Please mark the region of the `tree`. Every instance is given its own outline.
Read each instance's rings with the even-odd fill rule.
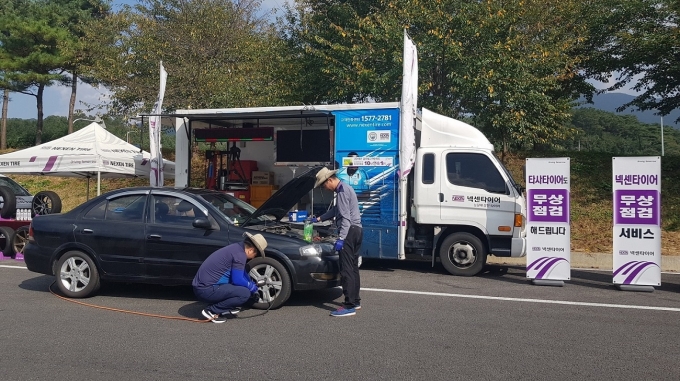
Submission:
[[[372,1],[308,0],[288,12],[286,28],[282,31],[293,53],[308,63],[302,63],[297,83],[303,83],[307,89],[296,89],[305,99],[327,102],[395,101],[400,99],[402,36],[405,28],[419,49],[419,104],[444,114],[457,117],[472,116],[476,123],[505,150],[511,146],[546,144],[562,139],[573,131],[563,124],[568,119],[572,101],[576,99],[585,82],[578,74],[581,57],[575,53],[585,38],[587,30],[578,20],[583,8],[582,2],[577,0],[515,0],[500,2],[490,0],[471,2],[460,0],[392,0]]]
[[[660,115],[667,115],[680,106],[680,3],[676,0],[605,0],[595,3],[599,10],[591,14],[594,19],[590,24],[592,38],[587,47],[592,51],[592,57],[587,63],[586,69],[589,76],[602,81],[607,81],[612,73],[617,73],[612,85],[606,90],[617,90],[634,83],[632,89],[642,94],[621,108],[636,107],[642,110],[657,110]]]
[[[97,82],[84,71],[93,60],[98,59],[98,49],[87,49],[93,45],[86,43],[86,31],[98,22],[102,22],[110,10],[109,0],[53,0],[49,4],[55,14],[61,15],[61,24],[66,26],[69,31],[69,38],[59,42],[59,47],[65,57],[65,65],[63,69],[71,74],[64,83],[71,86],[71,93],[68,114],[68,134],[72,133],[78,80],[91,84]]]
[[[141,110],[149,111],[155,100],[158,86],[158,64],[161,60],[169,75],[163,107],[168,110],[181,108],[243,107],[280,104],[286,102],[290,91],[278,74],[287,69],[279,57],[283,45],[266,21],[255,16],[259,8],[259,0],[234,1],[226,0],[144,0],[134,9],[128,8],[107,18],[105,22],[88,32],[87,40],[98,47],[101,56],[90,68],[112,92],[112,111],[119,113],[131,113]]]
[[[36,145],[41,144],[43,121],[43,96],[45,87],[63,78],[61,70],[65,64],[65,58],[58,47],[59,42],[69,38],[69,31],[61,25],[59,15],[54,13],[49,0],[12,0],[13,8],[8,12],[0,14],[0,46],[2,46],[2,55],[0,55],[0,72],[4,73],[5,81],[11,80],[24,88],[21,92],[36,97],[36,103],[38,116],[35,140]]]

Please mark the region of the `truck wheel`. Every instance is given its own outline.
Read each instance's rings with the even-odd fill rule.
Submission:
[[[0,186],[0,217],[7,219],[11,218],[15,216],[16,208],[16,197],[12,190],[8,187]]]
[[[268,283],[258,289],[259,299],[251,306],[256,309],[274,309],[278,308],[287,301],[290,296],[292,287],[291,280],[288,272],[284,266],[275,259],[269,258],[258,257],[248,261],[248,273],[252,280],[256,281],[260,279],[265,279]]]
[[[82,252],[78,251],[68,251],[61,257],[57,263],[56,272],[56,282],[59,289],[65,296],[73,298],[82,298],[90,296],[96,293],[100,287],[100,280],[96,266],[94,262],[89,256]]]
[[[0,249],[3,255],[11,258],[14,254],[13,250],[12,239],[14,235],[14,230],[9,227],[0,227]]]
[[[62,206],[61,200],[59,196],[55,192],[51,191],[41,191],[34,196],[32,202],[32,208],[33,216],[38,215],[43,215],[59,213],[61,212]]]
[[[14,233],[11,240],[12,249],[14,253],[14,255],[19,254],[23,254],[23,251],[28,241],[29,235],[29,226],[25,225],[18,228]]]
[[[450,274],[462,276],[473,276],[479,273],[485,264],[487,255],[485,247],[478,237],[472,234],[464,232],[454,233],[445,238],[442,243],[440,249],[440,259],[444,267]]]

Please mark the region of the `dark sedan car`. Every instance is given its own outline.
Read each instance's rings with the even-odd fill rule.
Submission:
[[[260,288],[260,299],[254,308],[277,308],[288,299],[292,290],[306,290],[338,286],[338,256],[333,249],[334,236],[319,226],[320,235],[311,243],[304,241],[301,229],[281,220],[299,199],[312,189],[317,170],[311,170],[288,183],[258,209],[230,195],[217,191],[190,188],[182,189],[141,187],[116,190],[102,195],[85,203],[66,213],[40,216],[33,220],[24,254],[28,269],[35,272],[56,276],[56,282],[61,292],[70,297],[86,297],[97,292],[101,280],[166,284],[190,284],[199,266],[216,249],[243,239],[244,232],[261,233],[267,240],[266,258],[258,257],[248,262],[250,275],[254,280],[267,279],[266,285]]]

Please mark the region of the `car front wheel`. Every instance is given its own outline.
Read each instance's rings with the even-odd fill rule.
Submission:
[[[441,262],[445,269],[452,275],[465,276],[473,276],[479,273],[483,268],[487,256],[486,249],[479,238],[472,234],[465,232],[459,232],[450,235],[444,239],[441,245],[439,254]]]
[[[258,289],[259,299],[251,306],[256,309],[274,309],[278,308],[287,301],[290,296],[292,286],[289,274],[285,267],[279,262],[271,258],[256,257],[248,262],[249,274],[252,280],[256,282],[262,279],[266,281],[265,285]]]
[[[67,297],[76,298],[82,298],[90,296],[96,293],[100,286],[100,281],[97,268],[92,259],[84,253],[79,251],[69,251],[60,258],[57,264],[56,279],[59,290]]]

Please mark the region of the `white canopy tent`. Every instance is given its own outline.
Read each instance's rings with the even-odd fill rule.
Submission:
[[[0,173],[7,174],[26,174],[68,177],[80,177],[88,179],[88,196],[89,194],[89,178],[97,176],[97,194],[100,195],[101,178],[149,177],[150,167],[150,154],[133,145],[128,143],[112,134],[97,123],[92,123],[82,129],[58,139],[37,146],[6,154],[0,156]],[[163,170],[165,178],[174,178],[175,166],[174,162],[163,160]]]

